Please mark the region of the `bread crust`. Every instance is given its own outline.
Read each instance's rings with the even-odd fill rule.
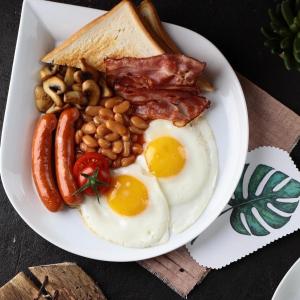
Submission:
[[[166,45],[162,47],[168,46],[169,50],[168,52],[175,53],[182,53],[182,52],[170,37],[163,27],[159,17],[158,13],[151,0],[143,0],[140,4],[138,8],[140,14],[144,20],[155,34],[155,36],[160,44],[164,43]]]
[[[126,5],[129,9],[134,20],[138,25],[141,31],[149,42],[151,46],[157,54],[161,54],[166,52],[163,46],[160,45],[150,33],[139,15],[137,10],[134,5],[130,0],[123,0],[111,10],[99,17],[93,20],[78,31],[72,35],[61,44],[46,55],[41,59],[42,62],[62,65],[66,65],[76,67],[80,67],[80,59],[83,58],[84,51],[79,49],[70,55],[66,53],[65,58],[62,54],[66,49],[81,38],[86,32],[90,31],[93,27],[109,18]],[[99,65],[92,65],[101,71],[105,70],[103,62],[99,62]],[[115,57],[123,57],[121,48],[118,52],[118,48],[116,46]],[[110,45],[101,45],[104,47],[108,48]],[[88,57],[86,57],[88,61]]]

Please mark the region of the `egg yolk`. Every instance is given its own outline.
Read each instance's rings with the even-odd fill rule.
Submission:
[[[148,204],[148,192],[144,184],[139,180],[134,177],[127,175],[121,175],[113,178],[113,186],[112,190],[108,192],[107,199],[108,203],[111,208],[116,212],[122,215],[127,216],[133,216],[138,214],[145,210]]]
[[[166,177],[173,176],[179,173],[182,169],[184,167],[186,158],[184,148],[175,138],[167,136],[162,136],[150,142],[147,147],[145,151],[145,157],[150,171],[154,176],[159,177]]]

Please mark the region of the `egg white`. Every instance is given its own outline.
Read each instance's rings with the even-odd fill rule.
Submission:
[[[80,208],[82,217],[85,223],[95,234],[104,239],[128,247],[143,248],[166,242],[169,237],[168,227],[169,225],[169,210],[167,202],[157,183],[156,179],[148,173],[145,172],[139,165],[135,163],[127,167],[118,169],[113,172],[113,176],[118,175],[130,175],[140,180],[147,188],[149,198],[148,205],[144,211],[137,215],[133,216],[123,216],[113,211],[108,204],[105,196],[101,196],[99,203],[95,197],[86,197]]]
[[[173,125],[172,122],[165,120],[156,120],[151,122],[149,127],[145,133],[145,150],[150,142],[162,136],[171,136],[181,143],[184,148],[186,156],[186,161],[182,170],[177,174],[173,176],[164,178],[157,178],[160,186],[169,203],[171,216],[170,227],[174,233],[179,233],[185,230],[197,220],[206,207],[212,195],[216,181],[218,170],[218,165],[217,150],[213,134],[206,120],[202,117],[193,121],[184,127],[179,128]],[[150,172],[143,154],[138,159],[139,163]]]

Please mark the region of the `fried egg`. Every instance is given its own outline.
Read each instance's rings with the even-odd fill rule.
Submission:
[[[217,152],[214,138],[211,130],[207,122],[204,118],[200,118],[180,128],[173,125],[172,122],[165,120],[156,120],[151,122],[149,127],[145,133],[145,141],[144,154],[138,158],[139,163],[151,174],[156,177],[163,192],[170,206],[171,224],[170,226],[173,232],[178,233],[183,231],[193,224],[205,209],[212,195],[216,180],[218,168]]]
[[[168,232],[169,220],[169,210],[167,202],[155,178],[149,174],[145,173],[141,167],[135,163],[127,167],[118,169],[113,172],[113,182],[111,190],[106,194],[101,196],[99,203],[95,197],[87,197],[80,208],[83,219],[87,226],[96,234],[100,237],[115,243],[128,247],[136,247],[140,248],[152,246],[167,241],[169,236]]]

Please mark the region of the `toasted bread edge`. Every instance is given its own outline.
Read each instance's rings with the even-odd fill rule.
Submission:
[[[163,27],[157,11],[151,0],[143,0],[140,4],[138,8],[139,12],[141,16],[149,25],[151,29],[151,30],[155,32],[155,36],[157,36],[160,43],[164,43],[171,51],[168,52],[179,53],[181,53],[181,51],[170,37]]]
[[[88,31],[98,23],[103,21],[105,18],[109,18],[113,14],[114,14],[116,10],[122,9],[123,5],[129,5],[129,7],[135,20],[138,24],[145,35],[157,50],[163,52],[167,52],[164,46],[159,44],[157,40],[152,36],[144,22],[142,20],[136,8],[130,0],[122,0],[122,1],[106,13],[93,20],[72,35],[61,44],[57,47],[44,56],[40,61],[47,63],[55,63],[55,57],[58,53],[62,51],[78,39],[85,33]]]

